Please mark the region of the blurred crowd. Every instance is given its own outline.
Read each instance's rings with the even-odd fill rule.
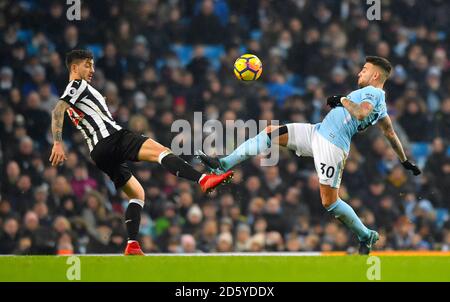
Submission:
[[[329,94],[347,93],[356,88],[356,78],[367,54],[389,58],[395,68],[385,88],[389,113],[410,158],[424,168],[421,176],[413,177],[402,168],[395,154],[375,126],[355,136],[344,174],[340,194],[356,211],[366,225],[380,232],[379,250],[450,250],[450,151],[450,119],[449,2],[444,0],[410,0],[382,1],[380,21],[368,21],[366,1],[352,0],[132,0],[128,1],[110,0],[81,1],[81,20],[67,21],[65,1],[35,0],[0,0],[0,254],[122,253],[126,242],[123,216],[128,200],[92,162],[82,135],[66,119],[63,134],[68,158],[63,166],[53,168],[48,161],[51,148],[51,111],[68,82],[68,73],[64,64],[65,52],[75,48],[88,48],[94,52],[96,73],[91,84],[105,96],[110,110],[120,125],[153,138],[169,147],[178,133],[170,131],[172,123],[179,119],[186,119],[197,129],[203,125],[193,123],[194,112],[202,112],[203,120],[253,120],[319,123],[328,110],[325,100]],[[197,185],[175,177],[156,164],[139,163],[131,165],[135,175],[145,188],[146,200],[139,237],[144,251],[169,253],[289,251],[352,251],[357,245],[355,237],[323,209],[312,158],[298,158],[289,150],[281,150],[281,160],[278,166],[260,167],[261,156],[248,161],[237,168],[232,182],[209,195],[202,194]],[[254,83],[244,84],[233,76],[233,61],[242,53],[255,53],[263,62],[263,76]],[[237,131],[226,139],[227,147],[235,148]],[[202,169],[192,156],[185,155],[185,159]]]

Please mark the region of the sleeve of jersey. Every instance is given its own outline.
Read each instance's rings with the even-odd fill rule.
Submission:
[[[363,102],[367,102],[371,103],[373,107],[376,107],[377,103],[378,103],[380,98],[379,96],[379,92],[373,88],[371,87],[368,87],[364,88],[361,94],[361,103]]]
[[[72,105],[73,105],[77,102],[80,97],[82,92],[86,89],[87,84],[86,81],[80,80],[72,80],[67,86],[63,94],[60,98],[62,100]]]

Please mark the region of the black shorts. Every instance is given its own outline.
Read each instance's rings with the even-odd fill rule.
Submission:
[[[148,138],[134,133],[126,129],[122,129],[117,132],[99,141],[95,146],[90,154],[97,167],[109,176],[114,183],[117,189],[123,187],[132,175],[126,161],[138,161],[138,154],[141,147]]]

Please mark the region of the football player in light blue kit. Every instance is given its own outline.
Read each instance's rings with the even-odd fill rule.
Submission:
[[[360,89],[354,91],[346,96],[338,95],[331,96],[327,99],[327,103],[332,109],[326,116],[322,122],[317,124],[295,123],[278,126],[268,126],[256,136],[243,143],[229,155],[220,159],[208,156],[199,150],[197,155],[207,168],[217,173],[223,173],[239,163],[270,148],[272,144],[284,146],[296,152],[298,156],[310,156],[314,158],[315,167],[319,177],[322,204],[325,208],[329,212],[355,233],[360,242],[359,254],[369,254],[379,237],[377,231],[368,229],[361,221],[352,208],[338,196],[338,192],[346,159],[349,153],[351,139],[354,134],[368,127],[377,123],[395,151],[404,168],[412,171],[414,175],[421,174],[419,168],[408,160],[404,152],[402,145],[395,132],[387,112],[383,85],[388,78],[392,67],[388,60],[380,57],[369,56],[358,76],[358,85]]]

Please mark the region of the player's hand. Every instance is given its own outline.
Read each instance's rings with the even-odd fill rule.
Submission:
[[[332,95],[334,96],[329,96],[327,99],[327,105],[328,105],[332,108],[334,108],[340,106],[342,107],[343,106],[341,102],[341,98],[345,96],[343,95]]]
[[[52,151],[49,160],[51,162],[52,166],[57,166],[63,163],[67,158],[64,151],[64,147],[62,143],[61,143],[58,142],[53,144]]]
[[[408,160],[405,161],[401,163],[406,170],[411,170],[414,175],[416,176],[420,174],[421,174],[421,170],[414,164],[412,163]]]

